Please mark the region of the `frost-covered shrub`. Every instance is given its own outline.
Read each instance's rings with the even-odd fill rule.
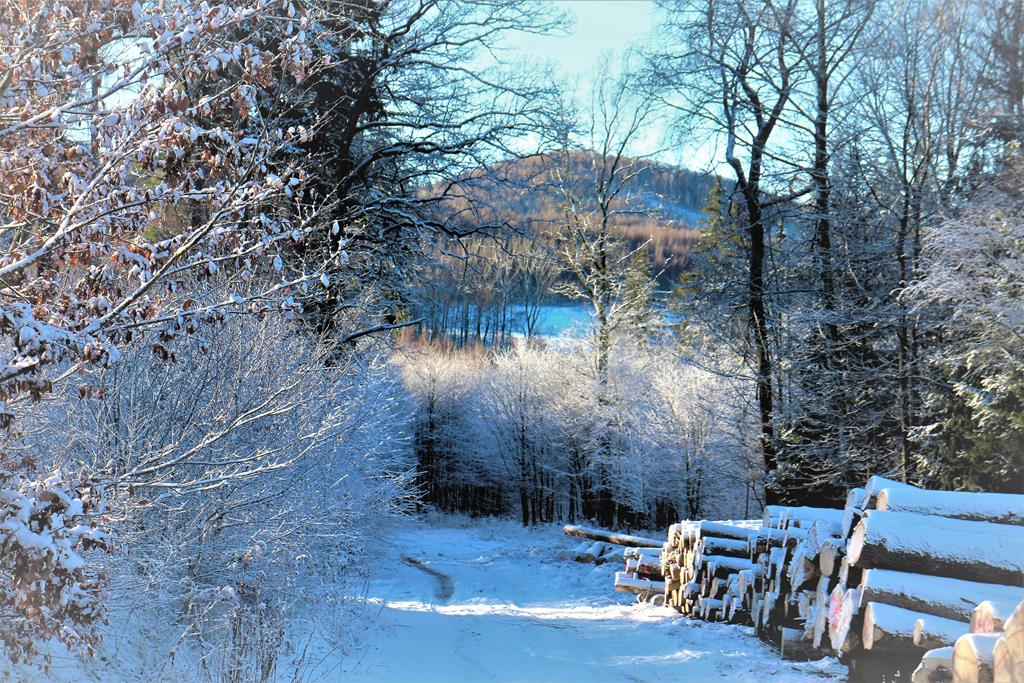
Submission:
[[[278,654],[299,613],[314,610],[344,593],[344,583],[359,576],[353,569],[366,541],[382,523],[403,510],[410,496],[408,445],[400,385],[393,380],[390,366],[371,355],[356,355],[339,364],[331,350],[309,341],[286,323],[270,318],[262,322],[234,320],[206,338],[169,341],[176,360],[168,365],[143,346],[129,352],[109,369],[90,376],[48,413],[50,418],[71,426],[63,443],[50,443],[60,465],[91,470],[106,485],[110,518],[116,520],[120,552],[108,562],[112,592],[150,614],[150,622],[175,622],[178,635],[154,646],[154,656],[175,654],[180,648],[197,651],[208,676],[231,681],[264,680],[275,670]],[[113,602],[112,609],[128,609],[129,604]]]
[[[0,470],[0,626],[0,636],[7,654],[13,661],[38,655],[37,644],[53,637],[72,647],[83,647],[90,651],[98,638],[96,628],[103,615],[100,591],[102,583],[95,571],[89,571],[81,553],[92,548],[108,548],[108,536],[89,515],[102,510],[98,489],[87,484],[69,485],[58,471],[43,479],[34,480]]]

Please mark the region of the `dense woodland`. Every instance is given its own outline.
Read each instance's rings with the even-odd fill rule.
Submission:
[[[578,98],[541,69],[500,57],[508,34],[559,32],[563,19],[551,5],[510,0],[329,0],[233,3],[0,0],[0,615],[0,638],[10,659],[45,660],[51,638],[88,656],[110,614],[139,612],[174,632],[153,645],[169,662],[186,642],[206,678],[232,681],[269,680],[282,645],[305,627],[293,615],[297,605],[333,604],[337,583],[359,578],[356,556],[382,525],[417,508],[512,516],[526,523],[588,519],[613,527],[661,527],[680,518],[753,515],[766,503],[836,503],[871,474],[954,489],[1024,491],[1024,3],[1020,0],[662,0],[652,40],[600,68],[593,90]],[[568,301],[590,313],[586,334],[567,340],[536,334],[543,306]],[[637,144],[653,130],[663,132],[662,154],[645,154]],[[674,168],[664,159],[673,158],[708,158],[699,168]]]

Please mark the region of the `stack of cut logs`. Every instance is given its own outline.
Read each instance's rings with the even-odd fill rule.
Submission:
[[[931,491],[875,477],[862,489],[851,490],[844,512],[842,534],[846,541],[845,556],[829,600],[828,633],[830,643],[850,664],[851,672],[861,679],[874,680],[911,675],[917,682],[946,680],[967,681],[992,680],[995,635],[1024,598],[1024,496],[1007,494]],[[1024,682],[1024,654],[1007,658],[1005,671],[1017,669],[1016,677],[1001,675],[999,680]],[[1018,616],[1016,632],[1006,634],[1013,652],[1024,650],[1024,625]],[[945,649],[956,644],[960,655],[955,652]]]
[[[670,527],[667,541],[658,549],[646,539],[625,545],[626,571],[616,574],[615,588],[650,600],[661,591],[665,604],[693,617],[753,626],[758,636],[780,648],[784,659],[814,659],[835,654],[850,667],[850,680],[877,681],[912,678],[915,683],[950,680],[1024,682],[1024,580],[1024,495],[930,491],[874,476],[862,487],[850,492],[844,509],[767,506],[762,520],[681,522]]]

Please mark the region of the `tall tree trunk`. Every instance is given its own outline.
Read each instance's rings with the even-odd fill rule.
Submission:
[[[835,345],[838,335],[834,319],[835,299],[832,266],[830,210],[830,186],[828,140],[828,120],[830,111],[829,90],[828,56],[826,51],[825,0],[817,0],[817,62],[815,72],[817,102],[814,139],[815,153],[812,178],[816,188],[815,217],[816,229],[816,241],[819,254],[819,266],[822,302],[826,317],[825,332],[825,369],[831,369]]]
[[[778,464],[774,430],[772,377],[773,371],[765,299],[765,279],[764,274],[765,252],[765,233],[762,209],[756,188],[748,185],[746,202],[749,223],[748,232],[750,247],[748,282],[748,308],[756,358],[756,395],[759,413],[761,450],[766,474],[771,474]],[[768,504],[775,504],[780,498],[779,493],[769,487],[766,496]]]

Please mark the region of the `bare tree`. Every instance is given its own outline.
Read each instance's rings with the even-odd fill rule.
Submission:
[[[772,357],[774,327],[770,322],[767,251],[769,210],[788,198],[771,194],[787,184],[766,177],[775,164],[783,175],[792,173],[795,165],[772,149],[773,138],[791,109],[793,93],[800,83],[802,58],[792,50],[798,3],[792,0],[782,2],[735,0],[723,3],[706,0],[681,0],[661,4],[666,17],[672,17],[665,30],[675,44],[687,46],[681,52],[667,51],[649,56],[649,84],[667,104],[684,116],[685,120],[725,137],[725,160],[733,172],[743,210],[748,256],[745,297],[756,384],[756,396],[760,417],[761,447],[766,475],[776,470],[778,447],[775,426],[774,367]],[[770,503],[778,495],[769,491]]]
[[[617,216],[644,210],[628,197],[631,185],[643,168],[642,159],[629,156],[630,147],[635,144],[652,112],[651,99],[633,95],[624,80],[616,81],[601,80],[596,82],[582,143],[591,153],[573,152],[568,143],[560,156],[558,187],[563,201],[564,225],[558,236],[562,260],[572,279],[556,289],[570,298],[585,301],[593,320],[594,367],[600,410],[607,411],[608,431],[600,440],[596,457],[604,471],[598,475],[598,518],[604,523],[616,523],[619,513],[610,490],[612,482],[607,471],[614,447],[612,394],[609,389],[610,362],[614,335],[629,323],[629,314],[649,300],[654,281],[649,278],[642,284],[630,280],[636,251],[646,250],[646,244],[633,252],[624,249],[614,232]]]

